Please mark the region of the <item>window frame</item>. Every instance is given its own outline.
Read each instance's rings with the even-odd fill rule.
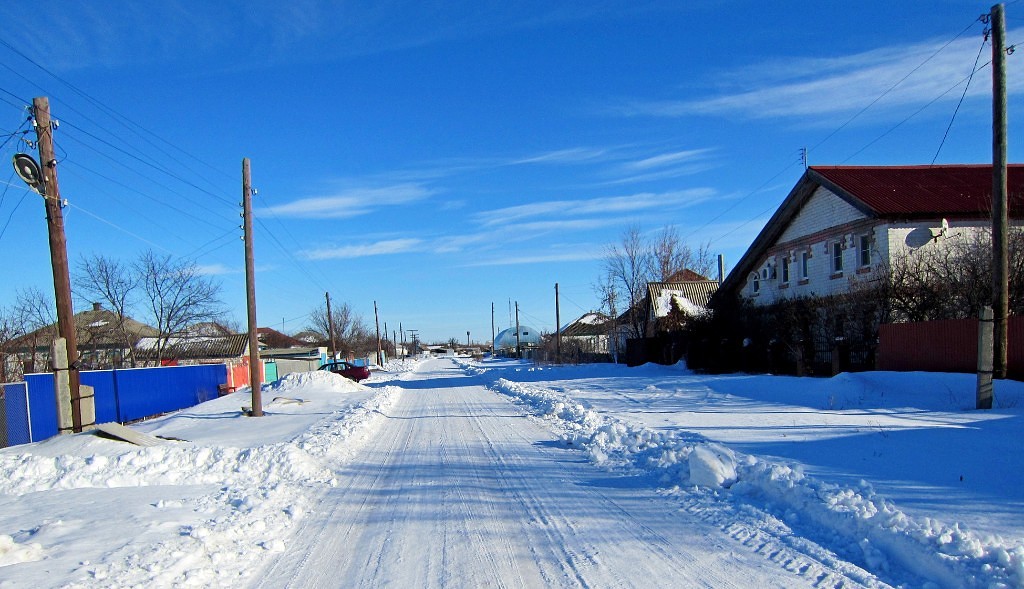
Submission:
[[[871,266],[871,244],[872,238],[871,234],[863,234],[859,236],[858,258],[859,266],[863,268]]]
[[[830,254],[831,270],[833,275],[838,275],[843,273],[843,243],[839,239],[831,243]]]

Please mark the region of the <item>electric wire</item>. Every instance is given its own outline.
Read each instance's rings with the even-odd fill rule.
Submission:
[[[844,164],[852,159],[912,119],[955,89],[957,87],[965,82],[974,75],[974,71],[970,75],[965,77],[945,91],[941,93],[906,117],[901,121],[884,132],[857,151],[841,162],[840,165]],[[979,68],[980,71],[992,63],[988,62]]]
[[[224,172],[217,170],[185,150],[164,139],[120,113],[61,77],[16,48],[1,37],[0,44],[27,61],[86,100],[94,106],[102,111],[134,134],[177,163],[195,174],[200,175],[196,171],[178,160],[138,132],[141,131],[145,133],[194,160],[210,170],[216,171],[222,175],[227,176]],[[45,92],[47,91],[26,78],[5,64],[1,64],[23,79]],[[86,120],[99,127],[105,127],[90,119],[83,113],[75,109],[69,105],[69,108],[83,116]]]
[[[934,157],[933,158],[931,164],[934,165],[939,156],[941,150],[944,145],[961,106],[966,96],[975,73],[978,71],[977,67],[983,50],[986,45],[986,40],[983,39],[974,63],[972,69],[971,73],[964,88],[964,90],[956,106],[953,114]]]
[[[114,119],[120,122],[128,129],[126,122],[164,142],[183,154],[205,165],[212,170],[216,169],[206,164],[197,158],[173,144],[123,116],[69,82],[52,73],[26,54],[18,50],[1,38],[0,43],[15,53],[21,56],[54,79],[70,88],[102,111],[114,115]],[[80,131],[96,140],[105,144],[127,156],[166,174],[226,203],[226,200],[183,178],[172,171],[161,165],[148,162],[93,134],[80,127],[65,120],[65,124]],[[315,279],[299,260],[278,240],[270,228],[263,223],[263,227],[271,238],[287,256],[291,258],[311,281],[318,283]],[[143,137],[133,130],[136,135],[152,145],[162,153],[180,165],[184,165],[180,161],[174,158],[151,141]],[[279,223],[288,237],[297,244],[297,240],[289,232],[279,218]],[[74,112],[78,112],[83,118],[98,126],[97,124],[79,111],[72,109]],[[26,78],[18,73],[18,77]]]
[[[827,136],[812,147],[809,151],[815,150],[846,127],[861,115],[872,107],[935,57],[947,47],[982,20],[984,16],[977,18],[961,31],[924,60],[898,81],[867,105],[860,110]]]
[[[2,240],[15,214],[25,199],[31,192],[26,186],[20,186],[23,190],[21,197],[12,209],[4,225],[0,230],[0,240]],[[5,184],[3,196],[0,196],[0,203],[5,198],[9,188],[15,185],[10,182],[12,181],[15,173],[12,171],[10,178]]]
[[[983,21],[985,14],[974,20],[967,26],[935,51],[903,77],[808,150],[808,153],[820,147],[881,100],[946,48],[978,23]],[[952,87],[935,98],[920,109],[860,149],[840,164],[844,164],[912,118],[973,76],[980,68],[974,68],[969,76],[960,81]],[[737,201],[697,229],[687,234],[687,239],[706,227],[762,189],[795,165],[791,164],[753,191]],[[718,242],[752,222],[761,218],[775,207],[771,207],[759,213],[754,217],[733,228],[716,238],[709,240],[709,245]]]
[[[73,160],[64,163],[64,167],[79,168],[87,172],[105,180],[130,192],[149,199],[154,203],[174,211],[197,222],[219,230],[223,226],[213,223],[208,219],[194,214],[186,210],[169,203],[154,198],[150,195],[80,163]],[[147,221],[152,222],[153,221],[139,211],[133,209],[133,212],[139,213],[142,218],[147,218]]]
[[[137,161],[176,180],[222,202],[233,206],[233,201],[223,196],[210,191],[171,171],[159,165],[149,162],[106,140],[93,134],[88,131],[64,120],[62,124],[66,125],[115,150],[120,153]]]
[[[174,251],[162,246],[124,228],[109,220],[78,205],[69,202],[66,206],[73,209],[81,212],[113,228],[153,247],[175,256],[178,255]]]

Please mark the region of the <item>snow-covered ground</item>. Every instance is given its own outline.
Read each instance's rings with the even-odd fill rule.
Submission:
[[[941,374],[850,373],[831,379],[695,375],[679,367],[584,366],[543,368],[511,362],[436,361],[391,364],[361,386],[331,374],[297,373],[263,389],[265,418],[244,417],[247,391],[131,427],[162,440],[158,446],[140,447],[86,433],[0,450],[0,587],[186,587],[402,585],[609,586],[827,586],[1024,587],[1024,462],[1020,450],[1024,397],[1023,383],[998,382],[996,410],[974,411],[972,377]],[[364,578],[333,576],[333,570],[358,571]],[[344,550],[344,563],[330,549]]]
[[[778,518],[786,532],[813,540],[866,568],[901,583],[901,571],[938,586],[1024,586],[1024,460],[1020,451],[1024,412],[1024,382],[996,382],[996,410],[974,411],[975,376],[927,373],[857,373],[822,379],[743,375],[710,376],[691,373],[684,368],[649,365],[632,369],[619,366],[541,367],[495,362],[466,366],[490,376],[494,386],[562,425],[566,443],[585,449],[596,463],[659,474],[658,482],[692,506],[699,494],[689,490],[694,485],[715,489],[715,498],[742,507],[756,507]],[[703,507],[724,526],[734,525],[726,512]]]

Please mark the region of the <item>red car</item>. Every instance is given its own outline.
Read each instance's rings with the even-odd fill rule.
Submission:
[[[318,370],[323,370],[338,374],[357,382],[369,378],[370,374],[369,368],[365,366],[358,366],[349,362],[341,361],[334,361],[321,366]]]

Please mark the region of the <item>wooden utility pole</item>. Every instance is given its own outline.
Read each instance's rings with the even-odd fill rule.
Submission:
[[[559,287],[558,283],[555,283],[555,300],[556,322],[556,363],[561,364],[561,343],[560,320],[559,293]]]
[[[48,231],[48,236],[57,314],[58,336],[65,339],[69,361],[68,374],[70,393],[72,428],[75,433],[83,431],[77,339],[70,282],[67,248],[62,209],[63,201],[59,189],[56,167],[57,163],[53,142],[53,129],[56,123],[51,120],[48,97],[36,97],[33,101],[33,109],[42,177],[42,184]]]
[[[993,187],[992,202],[993,284],[994,344],[993,377],[1005,380],[1007,368],[1007,342],[1008,290],[1008,216],[1007,193],[1007,110],[1005,29],[1004,8],[1002,4],[993,5],[991,14],[993,82]]]
[[[516,350],[518,359],[522,359],[521,343],[520,339],[520,335],[519,312],[518,301],[516,301],[515,306],[515,313],[516,335]]]
[[[325,292],[326,301],[328,329],[331,348],[330,349],[330,358],[332,361],[336,359],[336,353],[337,353],[335,340],[334,327],[332,316],[330,296],[329,292]]]
[[[251,391],[252,417],[263,417],[261,390],[263,378],[259,349],[258,332],[256,313],[255,280],[253,238],[252,205],[251,201],[252,191],[250,173],[250,161],[247,157],[242,159],[242,178],[245,262],[246,274],[246,289],[248,332],[249,352],[249,368]]]
[[[494,344],[495,336],[495,321],[494,317],[495,313],[495,306],[492,301],[491,308],[491,325],[492,329],[491,348],[491,356],[493,359],[495,352],[495,348]]]
[[[381,347],[380,324],[377,303],[375,300],[374,302],[375,322],[376,336],[377,350],[376,354],[377,364],[379,367],[383,367],[383,361]]]
[[[399,329],[399,333],[400,341],[403,351],[402,355],[403,359],[408,356],[405,346],[405,333],[402,322],[400,322]]]

